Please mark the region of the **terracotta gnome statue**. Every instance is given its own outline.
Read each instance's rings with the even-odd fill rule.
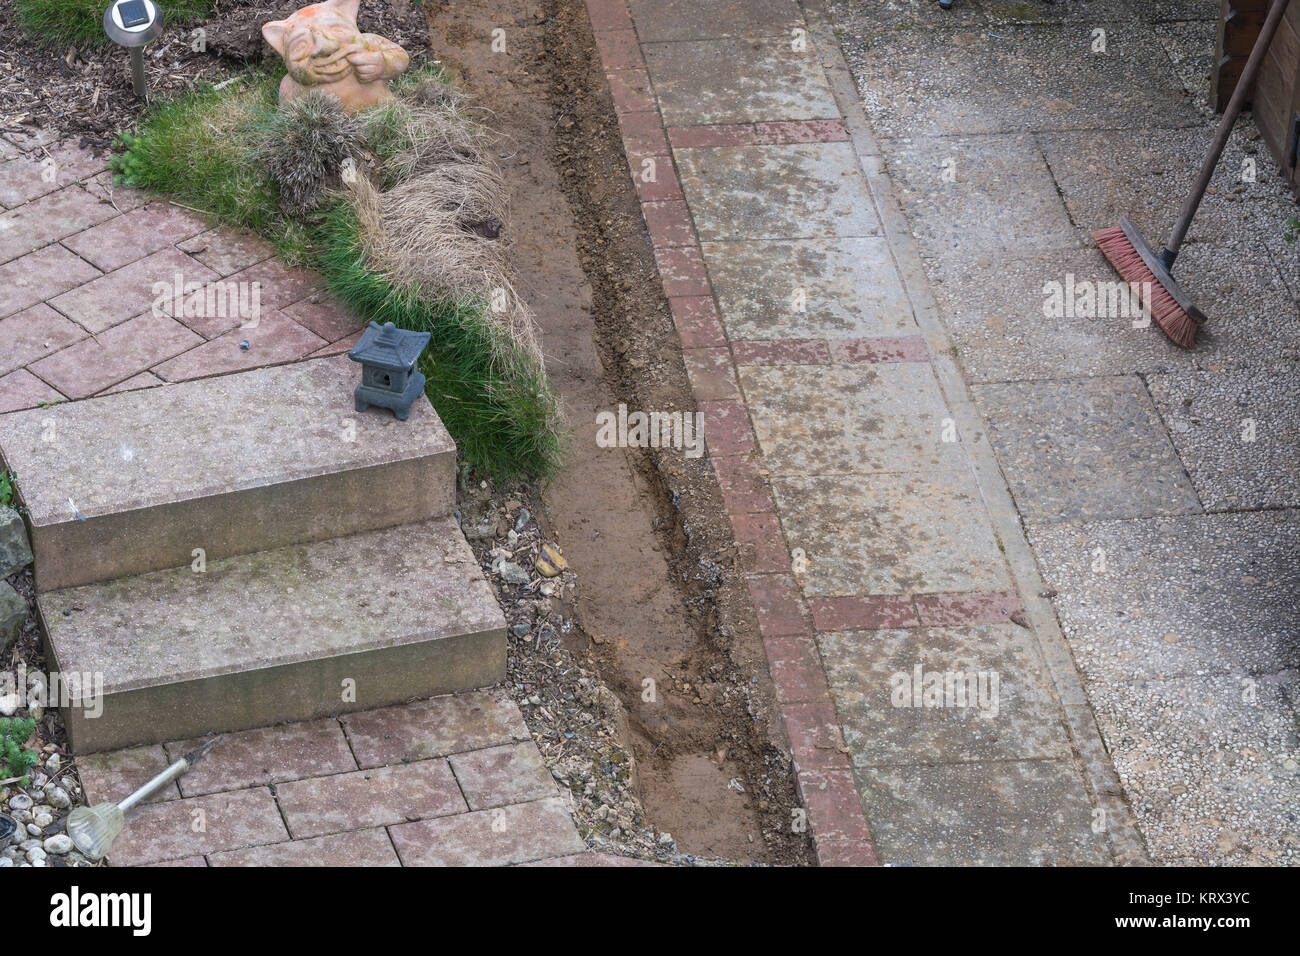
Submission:
[[[282,57],[288,71],[280,86],[279,94],[281,105],[314,88],[337,96],[347,112],[353,113],[393,98],[387,82],[408,69],[409,56],[399,45],[374,34],[360,33],[356,20],[361,0],[327,0],[302,8],[283,20],[262,25],[262,35]]]

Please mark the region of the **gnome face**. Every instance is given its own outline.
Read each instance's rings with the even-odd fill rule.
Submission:
[[[409,64],[409,57],[397,44],[376,35],[359,33],[356,21],[360,0],[329,0],[302,8],[284,20],[267,23],[262,28],[263,37],[285,60],[287,75],[279,88],[282,103],[294,98],[312,86],[338,96],[347,111],[352,112],[391,98],[386,81],[403,73]]]

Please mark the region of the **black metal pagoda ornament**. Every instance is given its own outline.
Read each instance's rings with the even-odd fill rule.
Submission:
[[[362,381],[354,393],[356,411],[364,411],[372,405],[391,409],[399,420],[406,420],[409,416],[411,405],[424,391],[426,377],[415,369],[417,362],[432,334],[398,329],[390,322],[381,326],[372,320],[355,346],[347,353],[349,358],[362,364]]]

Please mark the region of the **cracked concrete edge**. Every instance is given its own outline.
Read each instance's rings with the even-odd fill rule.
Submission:
[[[1094,806],[1102,811],[1114,862],[1125,865],[1149,865],[1151,861],[1145,842],[1136,826],[1050,599],[1040,596],[1047,591],[1004,476],[975,407],[932,294],[923,263],[883,165],[883,157],[822,0],[799,0],[829,83],[865,175],[882,228],[931,356],[932,367],[969,455],[972,469],[1021,599],[1021,607],[1054,683],[1078,764]]]

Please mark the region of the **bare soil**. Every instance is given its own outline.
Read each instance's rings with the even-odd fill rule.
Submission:
[[[574,598],[559,610],[580,625],[560,635],[569,650],[617,694],[626,715],[623,743],[634,757],[639,796],[650,822],[673,836],[682,853],[781,864],[809,864],[813,858],[804,837],[790,832],[791,809],[798,806],[790,762],[779,735],[766,661],[743,581],[741,563],[714,479],[704,459],[687,459],[677,450],[602,449],[595,445],[595,413],[625,403],[632,409],[694,411],[694,402],[628,169],[584,6],[576,0],[513,4],[497,0],[461,0],[428,8],[433,55],[456,74],[476,103],[492,111],[491,126],[500,133],[499,156],[511,185],[513,256],[541,329],[548,367],[574,436],[565,473],[543,492],[540,519],[546,535],[560,544],[578,579]],[[505,52],[492,52],[493,29],[504,30]]]
[[[11,0],[0,0],[0,131],[25,132],[26,126],[76,136],[81,146],[106,149],[118,133],[132,126],[144,106],[133,95],[127,53],[114,45],[94,46],[56,44],[31,36],[18,26]],[[218,0],[213,16],[201,24],[168,26],[162,37],[146,48],[146,78],[150,98],[160,99],[179,94],[197,81],[218,82],[240,68],[257,66],[279,58],[260,36],[260,24],[283,18],[305,4],[300,0]],[[408,0],[365,0],[357,22],[362,31],[377,33],[400,43],[417,63],[428,57],[428,38],[422,10]],[[196,26],[203,27],[202,43],[193,31]]]

